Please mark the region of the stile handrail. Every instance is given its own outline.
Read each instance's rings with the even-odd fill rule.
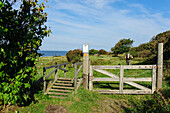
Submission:
[[[47,67],[43,67],[43,75],[44,89],[43,87],[44,94],[46,92],[47,88],[46,83],[46,79],[50,76],[55,72],[55,81],[57,78],[57,70],[59,69],[63,71],[64,71],[65,78],[66,76],[66,72],[68,72],[68,70],[66,70],[66,65],[69,63],[57,64],[57,63],[56,61],[55,65]],[[50,74],[46,76],[46,70],[48,69],[52,69],[50,68],[55,68]],[[63,64],[65,69],[61,68],[62,65],[63,67]]]
[[[80,83],[77,84],[77,76],[82,68],[83,66],[82,67],[83,63],[84,62],[80,62],[73,64],[75,68],[74,77],[73,81],[74,79],[74,92],[76,93],[77,90],[79,86],[78,86]],[[79,69],[77,69],[78,65],[80,65]],[[78,81],[81,82],[83,80]]]

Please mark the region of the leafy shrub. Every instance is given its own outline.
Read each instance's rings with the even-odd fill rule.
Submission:
[[[99,51],[97,50],[92,49],[90,50],[89,51],[90,56],[91,55],[98,54]]]
[[[106,55],[107,53],[108,52],[102,49],[100,50],[99,50],[98,54],[101,55]]]
[[[47,20],[47,14],[43,12],[44,6],[45,8],[44,3],[40,4],[36,3],[39,1],[31,2],[27,0],[22,0],[21,3],[20,8],[19,10],[15,9],[13,9],[13,6],[16,1],[17,0],[12,1],[8,0],[1,0],[0,3],[0,105],[1,103],[5,105],[10,104],[16,104],[14,103],[22,104],[27,101],[30,97],[29,93],[31,86],[32,85],[34,81],[34,77],[36,74],[35,60],[38,55],[37,51],[38,51],[44,37],[48,35],[50,32],[44,24]]]
[[[74,51],[70,50],[66,55],[68,62],[74,63],[82,61],[81,60],[81,58],[83,55],[82,51],[78,49],[72,50]]]
[[[146,50],[138,52],[138,57],[146,58],[150,56],[151,54],[150,50]]]

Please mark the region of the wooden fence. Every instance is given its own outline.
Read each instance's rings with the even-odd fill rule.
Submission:
[[[100,93],[115,94],[153,94],[156,89],[156,65],[122,65],[116,66],[104,65],[100,65],[98,66],[90,66],[89,84],[89,90],[93,90],[93,86],[93,82],[98,81],[119,81],[119,90],[94,90],[95,91],[99,91]],[[152,77],[145,77],[141,78],[131,77],[124,77],[124,69],[151,69],[152,71]],[[152,88],[150,89],[137,83],[134,83],[137,81],[143,81],[152,82]],[[93,72],[93,70],[97,71],[106,75],[110,77],[111,78],[98,78],[94,77]],[[125,83],[129,85],[133,86],[141,90],[124,90],[123,87],[123,83]],[[119,76],[102,69],[120,69],[120,78]]]
[[[74,92],[76,93],[78,89],[82,83],[83,82],[83,78],[80,78],[78,82],[77,77],[77,76],[81,70],[83,66],[82,64],[84,63],[80,62],[79,63],[75,63],[74,65],[75,69],[74,74],[74,80],[73,78],[74,82]],[[80,65],[79,69],[77,69],[78,67],[78,65]]]
[[[48,92],[49,88],[53,85],[58,78],[58,73],[57,75],[58,69],[59,69],[64,71],[64,75],[66,78],[66,72],[68,72],[68,70],[66,70],[66,65],[69,63],[57,64],[57,63],[56,61],[55,65],[47,67],[44,67],[43,70],[43,78],[44,88],[43,89],[44,93]],[[48,88],[47,89],[47,85],[46,81],[48,77],[52,75],[54,73],[55,73],[55,77],[53,81],[51,82],[53,83],[50,83]],[[46,76],[46,70],[48,69],[52,69],[50,68],[54,68],[54,69],[50,74]],[[60,67],[63,66],[64,66],[64,68]]]

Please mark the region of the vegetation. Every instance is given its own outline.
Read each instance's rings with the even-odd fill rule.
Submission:
[[[78,49],[72,50],[74,51],[70,50],[66,55],[68,62],[74,63],[82,61],[81,60],[81,58],[83,55],[82,51]]]
[[[132,45],[134,41],[132,40],[129,39],[131,38],[127,39],[121,39],[112,49],[111,47],[111,51],[113,51],[113,54],[116,56],[118,56],[118,54],[122,54],[129,51],[132,46]]]
[[[16,0],[12,1],[8,0],[0,0],[0,106],[1,104],[5,105],[3,106],[17,103],[19,105],[26,103],[31,97],[30,96],[30,88],[34,81],[34,77],[36,74],[36,70],[35,61],[38,55],[37,51],[41,45],[42,41],[42,39],[50,33],[50,30],[47,30],[47,26],[45,26],[45,22],[47,21],[47,13],[43,13],[44,7],[45,9],[44,3],[40,4],[37,4],[38,0],[34,2],[29,0],[22,0],[22,2],[20,6],[20,9],[13,9],[13,5],[15,4]]]
[[[106,55],[107,53],[108,52],[103,49],[100,49],[98,53],[98,55]]]
[[[92,50],[89,50],[89,54],[91,55],[98,54],[99,51],[94,49],[90,49]]]

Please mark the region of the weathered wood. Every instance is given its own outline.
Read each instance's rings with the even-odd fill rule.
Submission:
[[[137,88],[143,90],[150,90],[150,89],[139,84],[132,82],[125,82],[125,83]]]
[[[72,78],[64,78],[60,77],[60,78],[57,79],[59,80],[63,80],[72,81]]]
[[[152,65],[123,65],[124,67],[124,69],[152,69]],[[105,69],[120,69],[120,65],[101,65],[97,66],[93,66],[94,69],[100,69],[98,70]]]
[[[61,95],[69,95],[66,93],[60,93],[52,92],[48,92],[48,94]]]
[[[100,69],[93,69],[99,72],[107,75],[113,78],[120,78],[118,76],[114,74],[104,70]]]
[[[120,69],[120,76],[119,80],[120,78],[119,83],[119,90],[122,95],[123,91],[123,82],[124,70],[124,66],[121,66]]]
[[[88,89],[88,69],[89,57],[89,53],[84,53],[83,56],[83,87],[84,89]]]
[[[79,62],[72,65],[76,66],[75,65],[79,66],[77,65],[82,65],[83,63],[84,62]]]
[[[57,68],[55,68],[46,78],[46,79],[52,74],[55,72],[56,72]]]
[[[92,91],[96,91],[103,94],[151,94],[151,90],[123,90],[123,93],[120,93],[119,90],[94,90]]]
[[[156,89],[156,65],[152,67],[152,95]]]
[[[76,93],[80,86],[83,82],[83,78],[79,79],[79,80],[77,84],[77,86],[74,92],[75,93]]]
[[[77,82],[77,65],[74,65],[75,69],[74,70],[74,92],[76,92]]]
[[[93,68],[94,70],[99,69],[99,70],[104,69],[120,69],[120,65],[116,66],[112,65],[99,65],[97,66],[93,66]]]
[[[123,77],[123,81],[125,82],[136,81],[152,81],[152,78],[151,77],[141,78],[127,77]],[[93,78],[92,81],[119,81],[119,78]]]
[[[152,65],[124,65],[124,69],[152,69]]]
[[[46,70],[47,69],[43,68],[43,78],[44,84],[43,91],[45,94],[46,90],[46,79],[45,81]]]
[[[66,72],[68,72],[68,70],[66,70],[66,65],[64,65],[64,76],[66,79]]]
[[[73,83],[73,81],[64,81],[66,80],[59,81],[59,80],[56,82],[61,83]]]
[[[55,83],[58,77],[54,80],[53,81],[52,83],[48,85],[48,87],[46,91],[47,94]]]
[[[74,86],[72,84],[68,84],[60,83],[54,83],[54,85],[65,86]]]
[[[69,71],[66,69],[66,64],[64,67],[65,69],[64,69],[60,67],[57,68],[60,69],[64,71],[64,73]]]
[[[60,86],[53,86],[53,88],[57,88],[64,89],[74,89],[74,87],[70,87]]]
[[[90,70],[89,79],[89,90],[92,90],[93,88],[93,80],[92,82],[93,76],[93,68],[94,67],[90,66]]]
[[[162,80],[163,74],[162,76],[163,68],[163,43],[159,43],[158,46],[158,55],[157,59],[158,57],[157,62],[158,69],[157,74],[157,90],[161,89],[162,87]]]
[[[50,89],[50,91],[63,92],[71,92],[71,90],[67,90],[55,89]]]

